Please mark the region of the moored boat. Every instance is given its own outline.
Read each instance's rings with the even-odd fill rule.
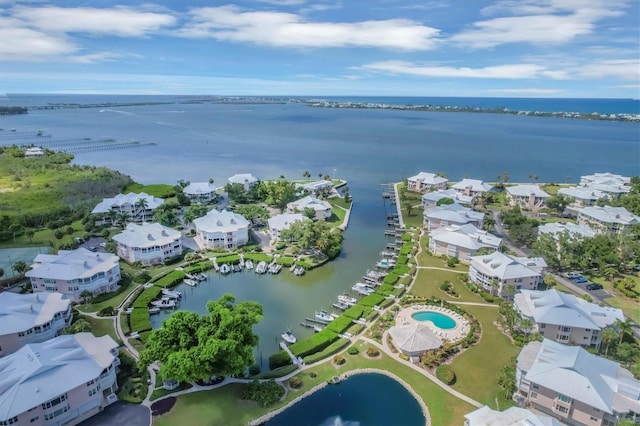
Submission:
[[[198,282],[198,281],[193,280],[189,279],[184,279],[183,281],[185,284],[190,286],[193,287],[197,286]]]
[[[347,305],[354,305],[357,303],[357,299],[348,295],[349,294],[343,293],[343,294],[337,296],[339,302],[341,302]]]
[[[262,261],[260,262],[259,262],[255,269],[255,272],[259,274],[263,274],[266,273],[268,266],[268,265],[266,262]]]
[[[356,283],[353,287],[352,285],[352,290],[355,291],[360,294],[364,295],[368,295],[374,292],[375,290],[374,288],[362,283]]]
[[[296,343],[297,339],[293,334],[290,329],[287,329],[287,331],[281,335],[282,339],[286,342],[291,344]]]
[[[220,273],[225,274],[227,274],[232,271],[231,270],[230,266],[227,264],[224,264],[220,265]]]
[[[330,322],[334,320],[335,318],[326,311],[324,310],[320,310],[322,311],[316,311],[314,316],[316,320],[323,322]]]

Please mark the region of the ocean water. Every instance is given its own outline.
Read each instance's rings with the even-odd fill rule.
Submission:
[[[351,377],[337,385],[328,386],[305,398],[274,418],[266,422],[266,426],[391,426],[412,426],[425,425],[426,421],[419,404],[405,388],[393,379],[380,374],[360,374]]]

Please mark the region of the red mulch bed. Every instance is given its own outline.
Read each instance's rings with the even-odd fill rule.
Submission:
[[[157,416],[168,413],[174,405],[176,401],[176,397],[168,397],[164,399],[153,403],[151,406],[152,415]]]

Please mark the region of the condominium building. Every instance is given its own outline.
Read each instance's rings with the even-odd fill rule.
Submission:
[[[444,204],[429,210],[423,212],[423,216],[424,224],[428,231],[432,231],[444,227],[451,225],[460,225],[471,224],[480,229],[483,229],[484,213],[478,212],[462,206],[459,204],[456,203],[452,204]]]
[[[217,200],[217,195],[216,188],[214,184],[209,182],[193,182],[183,188],[183,193],[188,197],[191,202],[196,203],[207,203]]]
[[[499,295],[503,297],[509,293],[507,287],[512,285],[512,290],[516,291],[524,289],[537,289],[542,280],[547,265],[543,258],[512,257],[497,251],[490,254],[481,256],[474,256],[470,258],[469,267],[469,280],[474,283],[480,286],[485,290]]]
[[[439,228],[429,233],[429,249],[432,253],[455,257],[464,262],[468,262],[471,256],[475,255],[477,251],[483,248],[494,251],[499,249],[503,239],[478,228],[471,224],[465,225],[452,225]]]
[[[322,200],[310,195],[289,203],[287,205],[287,212],[292,213],[302,213],[307,208],[313,209],[315,213],[314,220],[326,220],[332,217],[332,207],[330,203],[324,200]]]
[[[640,223],[640,216],[633,214],[623,207],[600,206],[592,206],[583,208],[578,211],[578,221],[590,227],[596,232],[602,234],[619,234],[623,232],[631,226]]]
[[[196,241],[202,246],[208,248],[212,248],[233,249],[247,244],[249,240],[249,236],[248,232],[249,226],[249,222],[242,216],[231,211],[226,210],[220,211],[214,209],[203,216],[194,220],[194,224],[196,229]]]
[[[136,262],[140,262],[144,265],[151,265],[161,263],[168,259],[182,254],[182,236],[181,232],[157,223],[145,223],[141,225],[129,222],[124,231],[112,237],[117,244],[117,255],[124,260],[131,263]]]
[[[282,240],[281,233],[286,230],[290,229],[291,225],[297,222],[310,221],[310,219],[303,215],[299,213],[287,213],[281,214],[269,218],[268,223],[268,227],[272,237],[274,241],[278,241]]]
[[[155,197],[145,193],[131,193],[125,194],[119,194],[112,198],[106,198],[95,207],[91,213],[99,216],[102,223],[115,224],[119,219],[109,216],[123,214],[127,216],[127,222],[138,222],[153,221],[153,211],[165,202],[163,199]]]
[[[523,185],[518,185],[506,187],[507,200],[511,206],[517,206],[524,210],[529,210],[535,212],[542,208],[550,195],[543,190],[538,185],[528,184],[521,184]]]
[[[407,190],[422,193],[435,190],[447,188],[448,179],[442,177],[436,174],[425,172],[421,172],[416,175],[408,178],[407,181]]]

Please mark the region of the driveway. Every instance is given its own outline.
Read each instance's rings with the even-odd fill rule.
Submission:
[[[129,404],[119,401],[117,401],[106,408],[101,412],[79,424],[81,426],[141,426],[150,426],[150,411],[148,407],[140,405]]]

